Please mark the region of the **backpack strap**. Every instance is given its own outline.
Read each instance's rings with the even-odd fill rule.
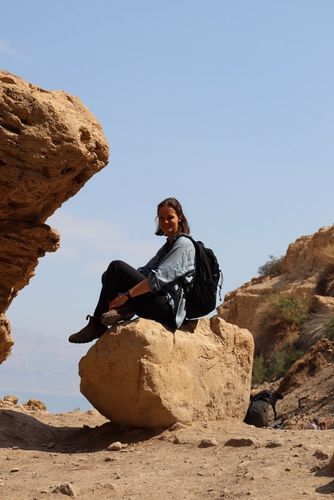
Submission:
[[[161,252],[158,257],[154,268],[156,270],[161,262],[168,254],[171,250],[179,237],[184,236],[191,240],[193,242],[195,249],[195,253],[196,251],[196,241],[190,236],[180,232],[170,244],[168,240],[167,241],[161,248]],[[182,279],[186,276],[191,276],[193,273],[193,271],[189,271],[189,272],[179,278],[178,278],[174,281],[177,282],[180,280],[184,280]],[[185,282],[188,286],[189,284],[186,279]],[[182,285],[181,281],[180,282]]]
[[[220,277],[218,285],[219,293],[219,300],[222,301],[222,289],[224,281],[224,276],[222,271],[220,267],[219,268]]]

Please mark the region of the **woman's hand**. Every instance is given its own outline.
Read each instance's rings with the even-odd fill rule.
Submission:
[[[132,287],[129,291],[131,298],[131,299],[144,294],[148,293],[150,290],[149,283],[147,279],[144,279],[144,280],[140,282],[136,285]],[[117,297],[110,302],[109,303],[109,309],[115,309],[123,305],[127,302],[128,298],[127,293],[123,294],[124,293],[121,293],[116,296]]]
[[[127,302],[128,298],[127,295],[122,294],[118,294],[117,297],[110,302],[109,303],[109,310],[111,309],[115,309],[123,305]]]

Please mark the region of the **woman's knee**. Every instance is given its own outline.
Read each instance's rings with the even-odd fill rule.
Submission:
[[[111,261],[107,269],[106,270],[102,275],[102,283],[111,276],[118,274],[127,264],[123,261],[119,260],[113,260],[115,261]]]
[[[107,269],[107,273],[110,270],[118,270],[123,268],[128,265],[123,261],[121,260],[115,260],[111,261]]]

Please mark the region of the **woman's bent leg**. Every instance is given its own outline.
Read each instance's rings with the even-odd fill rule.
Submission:
[[[117,296],[118,294],[126,291],[145,279],[145,276],[123,261],[117,260],[111,262],[107,269],[102,276],[102,287],[99,299],[94,313],[94,317],[99,320],[103,313],[107,312],[109,308],[109,302]]]
[[[93,317],[90,317],[89,324],[77,333],[73,334],[69,337],[69,341],[75,343],[82,343],[89,342],[101,336],[108,328],[101,323],[101,316],[109,310],[109,302],[119,294],[128,290],[145,279],[145,276],[123,261],[116,260],[111,262],[107,269],[102,276],[102,287],[97,305],[95,309]],[[128,300],[125,306],[129,310],[141,317],[157,321],[171,328],[175,328],[175,322],[173,312],[171,307],[163,295],[154,294],[148,293]]]
[[[129,301],[129,305],[134,311],[138,316],[148,319],[154,320],[174,329],[176,327],[175,322],[174,314],[171,306],[164,295],[148,293],[144,295],[134,298]]]
[[[102,277],[102,287],[98,303],[93,316],[89,316],[89,323],[79,331],[69,336],[69,341],[73,343],[86,343],[100,337],[107,329],[107,327],[101,323],[101,316],[104,312],[108,311],[109,303],[118,293],[122,293],[145,279],[145,276],[140,273],[123,261],[113,261],[105,272]]]

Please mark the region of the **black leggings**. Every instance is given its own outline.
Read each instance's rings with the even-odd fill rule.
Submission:
[[[95,319],[100,319],[102,314],[108,311],[109,307],[109,302],[115,298],[118,294],[126,291],[145,279],[145,276],[123,261],[117,260],[111,262],[107,269],[102,276],[102,287],[100,295],[94,314]],[[145,318],[154,320],[164,324],[171,328],[175,328],[175,321],[172,308],[163,294],[154,294],[150,292],[133,298],[129,298],[126,304],[126,309],[129,309],[139,316]]]

